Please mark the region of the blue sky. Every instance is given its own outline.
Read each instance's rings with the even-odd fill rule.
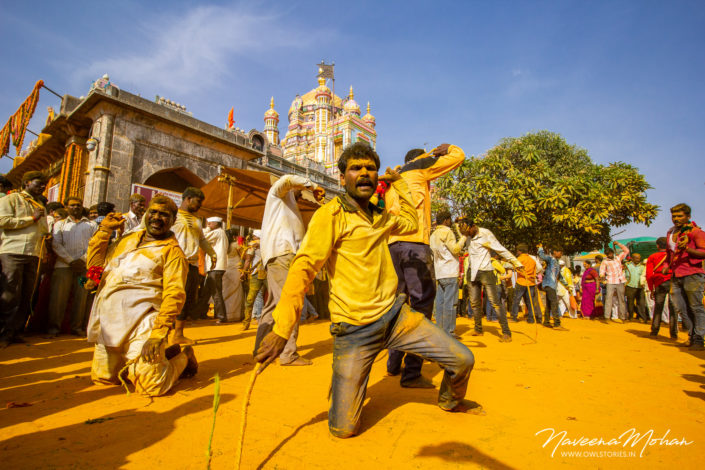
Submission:
[[[468,155],[481,155],[503,138],[545,128],[563,135],[567,141],[585,148],[595,162],[625,161],[638,167],[653,187],[648,199],[663,208],[652,227],[630,226],[614,229],[620,236],[661,236],[670,225],[668,208],[678,202],[691,203],[694,219],[705,224],[703,139],[705,118],[705,2],[622,1],[491,1],[433,2],[397,1],[317,2],[313,1],[211,2],[15,2],[0,0],[0,39],[6,46],[2,49],[3,72],[0,76],[0,119],[5,122],[39,79],[61,94],[85,95],[94,79],[107,72],[118,87],[151,99],[157,94],[186,105],[197,119],[224,126],[230,106],[235,108],[236,127],[263,129],[262,117],[273,94],[281,119],[279,127],[283,137],[287,123],[286,114],[295,94],[315,88],[316,64],[323,59],[336,62],[336,94],[345,94],[352,83],[361,108],[369,100],[377,120],[378,150],[385,165],[398,164],[408,148],[447,142],[461,146]],[[30,129],[38,132],[46,119],[46,106],[58,106],[59,99],[44,90]],[[0,159],[0,173],[10,169],[10,159]]]

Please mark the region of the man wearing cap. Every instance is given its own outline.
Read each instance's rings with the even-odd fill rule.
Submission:
[[[196,305],[198,300],[198,291],[200,282],[199,261],[199,249],[203,249],[210,257],[212,264],[216,264],[218,258],[214,250],[206,240],[201,227],[201,221],[195,214],[200,209],[205,197],[202,190],[192,187],[187,187],[182,194],[182,202],[177,214],[176,220],[171,228],[189,264],[188,274],[185,287],[186,295],[186,300],[176,320],[174,334],[170,342],[174,344],[195,344],[192,340],[184,336],[184,328],[187,317],[195,318]]]
[[[40,171],[31,171],[24,174],[22,180],[22,191],[10,194],[0,199],[0,254],[0,261],[2,268],[0,307],[0,348],[6,347],[13,342],[24,342],[20,335],[26,323],[37,276],[39,259],[42,254],[43,238],[49,233],[45,213],[45,208],[40,199],[46,187],[46,177]]]
[[[325,190],[304,177],[296,175],[284,175],[274,183],[268,192],[262,224],[262,235],[260,247],[263,264],[267,272],[267,297],[258,326],[254,351],[256,352],[262,339],[271,331],[274,325],[273,312],[280,298],[282,289],[286,280],[290,264],[299,248],[306,231],[296,202],[301,199],[303,190],[311,190],[316,200],[320,202],[324,200]],[[280,365],[285,366],[311,365],[311,361],[300,357],[297,352],[298,322],[294,327],[285,347],[279,357]]]
[[[211,217],[206,220],[207,227],[204,231],[204,235],[209,244],[212,246],[217,255],[217,262],[211,264],[210,270],[207,270],[207,276],[203,287],[199,295],[199,304],[197,311],[200,317],[205,317],[208,307],[209,299],[213,298],[215,318],[217,324],[227,323],[227,318],[225,305],[223,297],[223,276],[228,266],[228,252],[229,244],[226,232],[222,227],[223,218],[217,217]]]

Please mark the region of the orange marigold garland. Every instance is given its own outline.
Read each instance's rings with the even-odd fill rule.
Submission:
[[[27,99],[23,102],[15,113],[10,117],[5,125],[0,132],[0,156],[9,153],[10,135],[13,144],[16,149],[16,154],[19,156],[27,127],[35,111],[39,97],[39,90],[44,84],[42,80],[36,82],[32,92]]]

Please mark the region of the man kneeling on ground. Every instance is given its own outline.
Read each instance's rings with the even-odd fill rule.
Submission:
[[[402,235],[415,232],[418,222],[416,212],[410,200],[407,185],[397,172],[389,169],[381,178],[391,182],[400,198],[399,216],[373,206],[369,201],[377,186],[380,161],[375,151],[365,142],[358,142],[345,149],[337,164],[346,193],[330,201],[315,212],[301,246],[292,262],[278,303],[273,313],[275,324],[272,331],[262,341],[255,360],[266,366],[280,356],[300,316],[307,288],[324,264],[330,276],[330,291],[331,333],[334,337],[333,374],[330,398],[329,429],[334,436],[344,438],[354,436],[359,430],[361,411],[371,368],[376,356],[385,348],[412,353],[439,364],[445,371],[439,394],[439,406],[446,411],[466,411],[473,405],[463,400],[474,361],[473,355],[467,347],[430,322],[422,313],[412,310],[405,302],[405,295],[396,296],[397,278],[387,244],[390,233]]]
[[[171,230],[177,211],[175,203],[167,197],[157,196],[151,200],[145,216],[146,227],[129,233],[108,246],[111,233],[122,228],[125,221],[120,214],[112,213],[107,215],[90,241],[87,254],[89,279],[102,275],[91,313],[88,328],[88,341],[96,343],[91,374],[93,382],[101,384],[119,384],[119,375],[124,368],[124,377],[132,382],[138,392],[148,396],[160,396],[170,390],[180,377],[193,376],[197,370],[197,363],[192,347],[175,345],[166,348],[167,335],[185,301],[185,282],[188,271],[188,263]]]

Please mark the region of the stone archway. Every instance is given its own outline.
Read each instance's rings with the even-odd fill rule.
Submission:
[[[199,177],[184,167],[178,167],[176,168],[169,168],[157,171],[146,179],[143,184],[149,186],[181,193],[189,186],[200,188],[206,183]]]

